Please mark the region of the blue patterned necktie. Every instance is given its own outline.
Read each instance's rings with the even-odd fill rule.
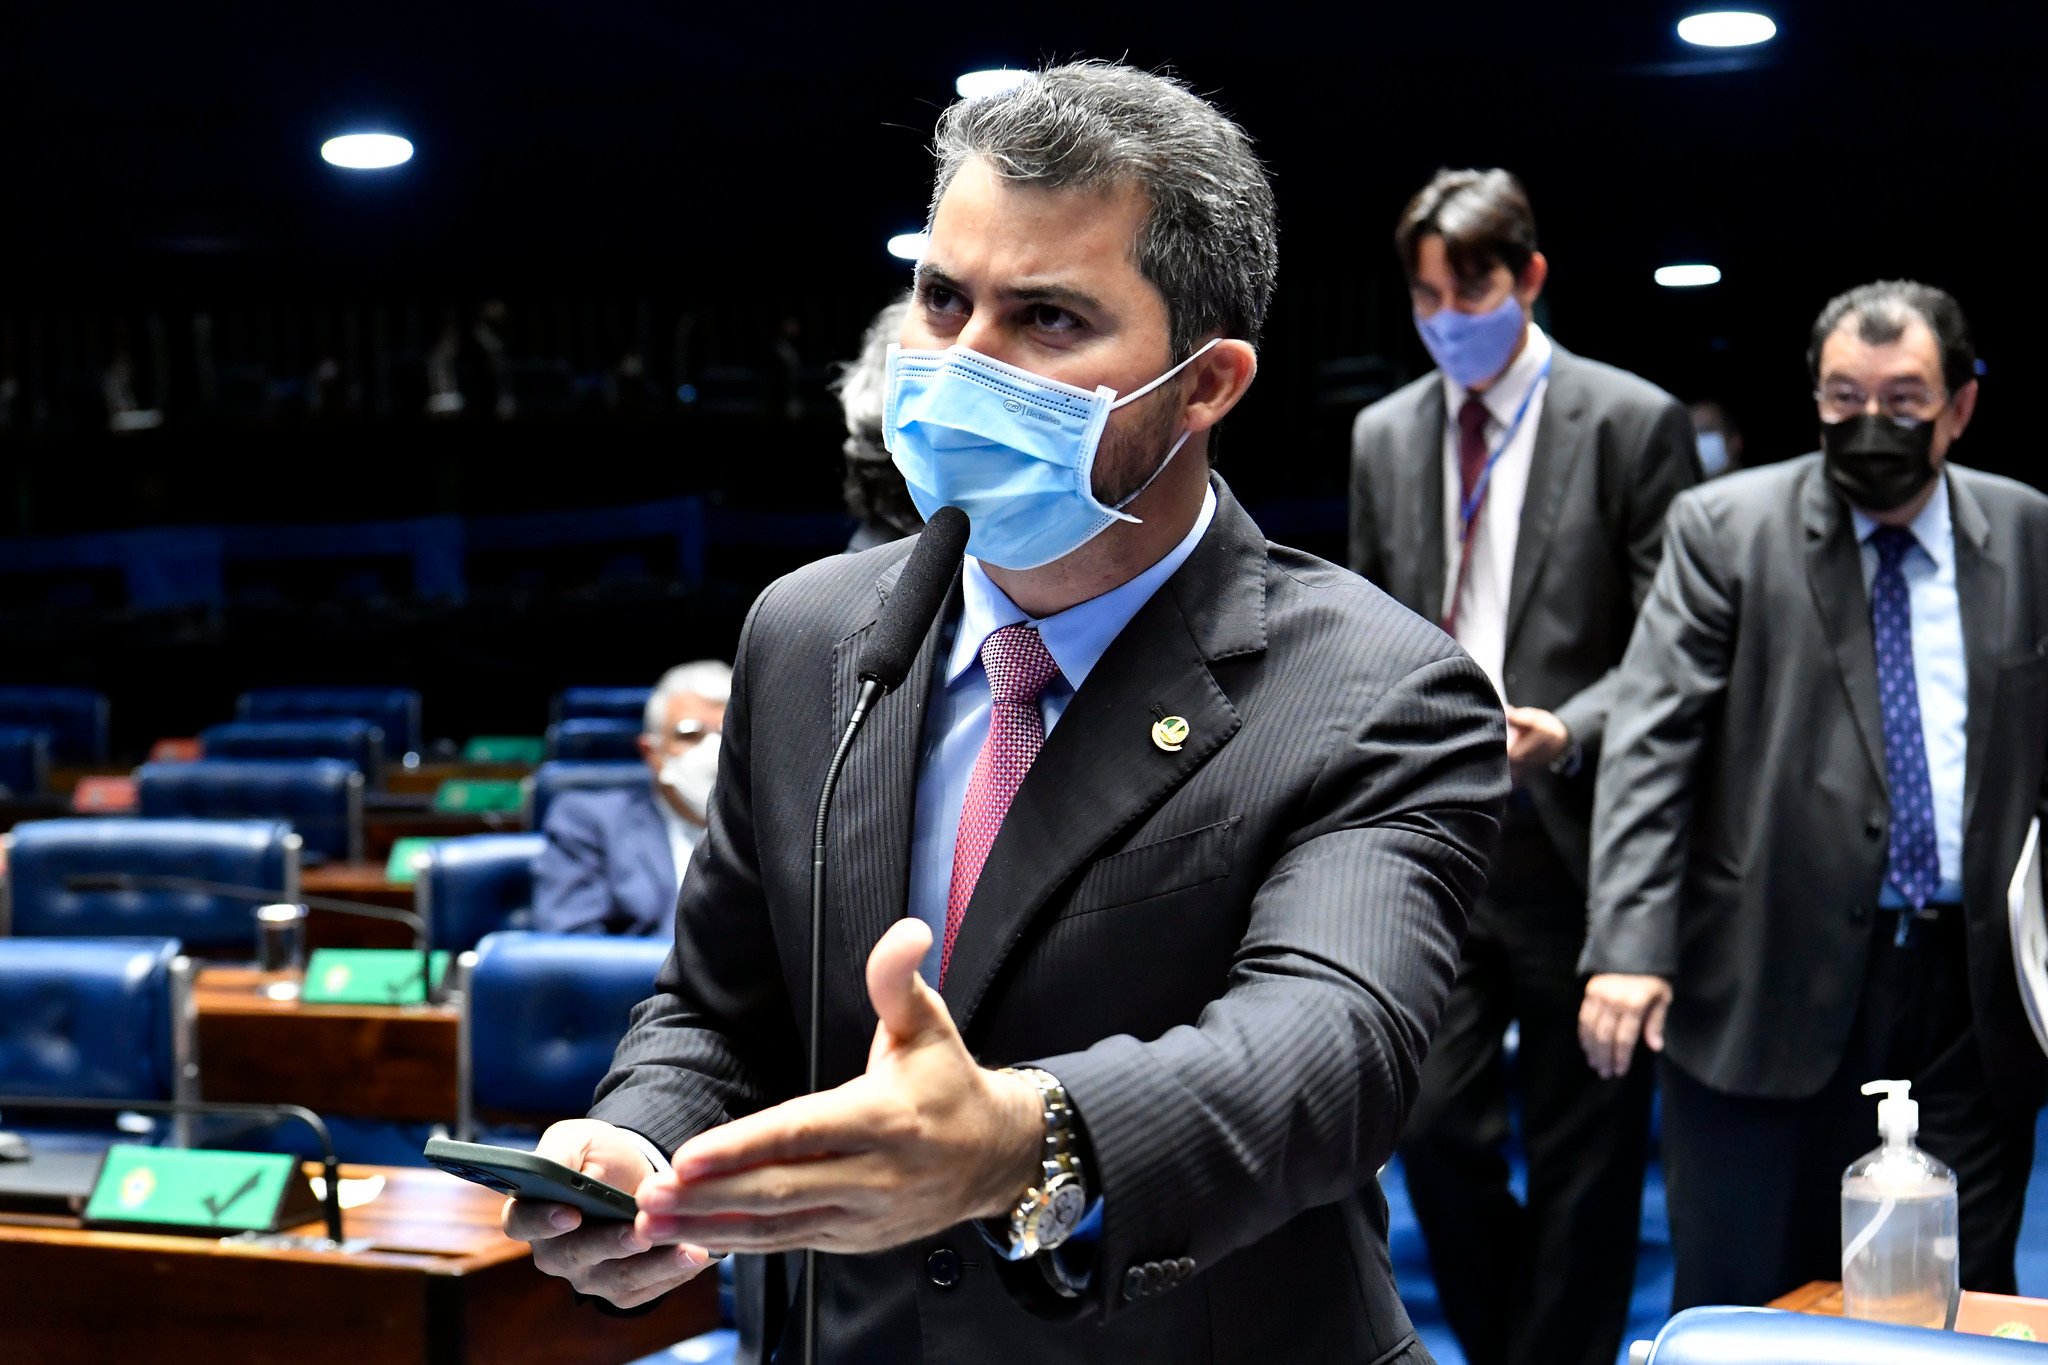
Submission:
[[[1931,785],[1913,657],[1909,590],[1901,567],[1905,555],[1917,544],[1911,532],[1900,527],[1880,527],[1868,538],[1880,561],[1871,586],[1871,610],[1892,819],[1886,878],[1912,908],[1923,909],[1939,890],[1940,868]]]

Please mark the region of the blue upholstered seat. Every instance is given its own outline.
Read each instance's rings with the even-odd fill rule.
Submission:
[[[0,725],[0,796],[25,797],[40,793],[46,783],[49,758],[49,739],[47,731]]]
[[[64,687],[14,686],[0,688],[0,725],[42,731],[48,735],[51,761],[64,764],[105,763],[108,755],[110,707],[106,696],[92,689]]]
[[[649,996],[671,945],[661,940],[503,931],[484,936],[474,953],[465,998],[464,1039],[471,1085],[464,1101],[463,1130],[474,1133],[479,1115],[528,1119],[535,1124],[584,1114],[637,1005]]]
[[[1712,1307],[1691,1309],[1674,1316],[1656,1338],[1648,1359],[1651,1365],[1971,1365],[2042,1359],[2040,1345],[1912,1327],[1750,1308]]]
[[[472,949],[484,935],[505,928],[523,928],[530,922],[535,865],[546,844],[539,834],[484,834],[444,840],[432,846],[424,855],[414,883],[416,908],[429,924],[434,948],[458,952]]]
[[[383,731],[385,752],[396,757],[422,749],[421,697],[416,690],[404,688],[366,687],[280,687],[250,690],[238,697],[236,715],[243,720],[301,719],[325,717],[357,718],[373,723]]]
[[[254,950],[253,906],[245,901],[186,891],[69,889],[69,878],[90,874],[119,873],[137,876],[177,876],[276,890],[281,900],[296,896],[298,885],[297,841],[289,824],[274,820],[239,821],[180,819],[95,818],[34,821],[17,826],[11,833],[6,880],[12,934],[26,936],[150,935],[176,937],[193,948]]]
[[[556,695],[551,706],[551,720],[557,723],[573,719],[598,718],[630,720],[637,725],[642,721],[646,702],[651,694],[649,687],[571,687]]]
[[[355,764],[372,788],[381,785],[384,756],[383,730],[373,722],[351,717],[310,717],[275,720],[228,722],[205,729],[199,737],[205,757],[239,759],[285,759],[336,758]]]
[[[638,741],[642,728],[641,720],[595,717],[585,717],[564,720],[548,728],[548,757],[553,760],[576,762],[636,761],[639,757]]]
[[[140,811],[145,816],[214,819],[262,818],[287,820],[301,837],[306,855],[332,860],[361,858],[363,776],[353,764],[343,760],[323,758],[302,760],[208,759],[187,763],[145,765],[137,771]]]
[[[189,1078],[181,1089],[178,1069],[185,983],[176,940],[159,937],[128,938],[0,938],[0,1092],[48,1099],[163,1100],[195,1093]],[[100,1120],[17,1109],[0,1115],[8,1127],[36,1129],[77,1125],[106,1137],[112,1126]]]
[[[527,825],[530,830],[544,829],[547,807],[558,793],[570,790],[609,789],[648,782],[649,773],[645,764],[636,760],[631,762],[615,761],[582,763],[559,761],[542,763],[525,780]]]

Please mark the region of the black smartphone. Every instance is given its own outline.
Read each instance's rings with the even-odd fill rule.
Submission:
[[[599,1219],[631,1220],[638,1210],[633,1195],[526,1150],[435,1138],[426,1143],[423,1154],[428,1161],[447,1172],[509,1196],[568,1205]]]

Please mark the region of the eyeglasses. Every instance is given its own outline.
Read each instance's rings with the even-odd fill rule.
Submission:
[[[677,723],[670,735],[670,743],[688,745],[698,743],[707,736],[720,734],[720,730],[701,721],[693,719],[686,719]]]
[[[1895,421],[1913,423],[1930,420],[1946,401],[1946,394],[1931,389],[1924,383],[1909,380],[1885,386],[1875,397],[1853,383],[1841,382],[1827,384],[1813,394],[1824,418],[1830,421],[1848,420],[1865,413],[1874,401],[1883,414]]]

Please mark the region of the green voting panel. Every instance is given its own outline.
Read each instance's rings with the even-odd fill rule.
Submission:
[[[471,764],[536,765],[543,761],[545,754],[545,740],[538,736],[476,736],[467,741],[461,755],[463,762]]]
[[[387,882],[398,885],[411,884],[417,879],[413,863],[415,858],[425,854],[433,845],[443,841],[442,837],[406,836],[395,840],[388,858],[385,874]]]
[[[520,782],[506,780],[452,779],[442,783],[433,797],[433,808],[440,813],[477,814],[519,812],[523,803],[523,791]]]
[[[318,949],[309,956],[300,997],[303,1004],[417,1004],[425,1001],[421,954],[411,949]],[[451,955],[444,950],[431,953],[433,978],[437,987],[445,974]]]
[[[317,1217],[318,1204],[292,1155],[115,1145],[109,1149],[83,1215],[88,1226],[112,1226],[142,1230],[226,1235],[248,1231],[270,1232]]]

